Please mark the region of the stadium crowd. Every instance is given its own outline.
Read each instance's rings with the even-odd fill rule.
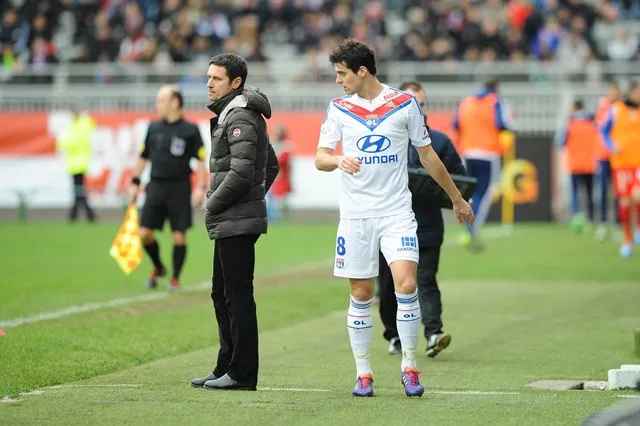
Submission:
[[[25,65],[35,69],[43,65],[68,60],[81,63],[109,63],[152,62],[164,59],[174,63],[197,62],[223,51],[238,53],[250,61],[266,61],[278,59],[265,55],[265,46],[293,46],[297,55],[307,55],[313,63],[327,54],[342,38],[349,37],[368,42],[381,60],[418,61],[459,61],[533,60],[570,62],[578,66],[590,60],[638,61],[638,30],[628,24],[640,18],[640,0],[437,0],[379,0],[367,1],[339,0],[6,0],[0,3],[0,45],[4,68],[8,70]],[[68,34],[68,45],[61,46],[62,34]],[[74,19],[60,19],[67,10]]]

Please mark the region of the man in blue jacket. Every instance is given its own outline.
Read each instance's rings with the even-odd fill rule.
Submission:
[[[433,358],[451,343],[451,335],[443,332],[441,296],[436,279],[439,264],[440,252],[444,234],[444,224],[441,209],[438,205],[428,205],[417,203],[414,197],[413,208],[418,225],[419,259],[417,277],[417,282],[422,321],[425,327],[424,333],[427,340],[426,355]],[[401,354],[401,344],[396,327],[396,317],[397,305],[391,271],[380,252],[379,284],[380,314],[385,330],[383,336],[390,342],[389,354]],[[450,139],[445,134],[428,128],[433,148],[436,152],[449,172],[453,174],[466,175],[466,170]],[[426,121],[426,107],[424,90],[418,82],[411,81],[401,84],[400,89],[414,95],[425,113]],[[416,149],[409,145],[408,168],[422,168]]]

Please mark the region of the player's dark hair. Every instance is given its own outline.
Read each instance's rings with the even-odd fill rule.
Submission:
[[[375,57],[375,54],[369,46],[362,42],[351,39],[346,39],[337,46],[330,55],[329,59],[332,65],[342,64],[355,73],[362,67],[365,67],[371,75],[375,76],[377,73]]]
[[[424,90],[422,86],[419,82],[411,80],[412,81],[406,81],[401,84],[399,88],[400,90],[404,91],[408,90],[412,90],[416,92],[420,92]]]
[[[578,99],[573,102],[573,108],[577,110],[582,110],[584,107],[584,103],[582,100]]]
[[[485,80],[485,87],[487,90],[496,91],[498,90],[499,84],[498,80],[497,79],[493,77],[490,77]]]
[[[240,88],[244,87],[248,74],[247,63],[243,58],[235,54],[229,53],[223,53],[210,58],[209,65],[214,65],[222,67],[225,69],[227,75],[231,81],[239,77],[242,79]]]

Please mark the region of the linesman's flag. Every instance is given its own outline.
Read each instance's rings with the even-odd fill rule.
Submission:
[[[142,258],[142,247],[139,235],[139,224],[137,208],[132,203],[128,208],[124,219],[119,231],[114,240],[110,250],[110,254],[116,261],[125,274],[127,275],[134,271],[141,262]]]

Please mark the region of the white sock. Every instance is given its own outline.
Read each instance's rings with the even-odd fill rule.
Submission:
[[[415,358],[421,317],[417,290],[410,294],[405,294],[395,293],[398,304],[396,321],[398,334],[402,345],[402,353],[401,372],[407,367],[414,369],[416,368],[416,362]]]
[[[368,373],[372,374],[369,358],[372,336],[372,331],[371,308],[373,303],[373,299],[366,301],[357,301],[351,295],[350,300],[350,305],[348,310],[347,321],[348,331],[352,350],[356,364],[357,377]]]

